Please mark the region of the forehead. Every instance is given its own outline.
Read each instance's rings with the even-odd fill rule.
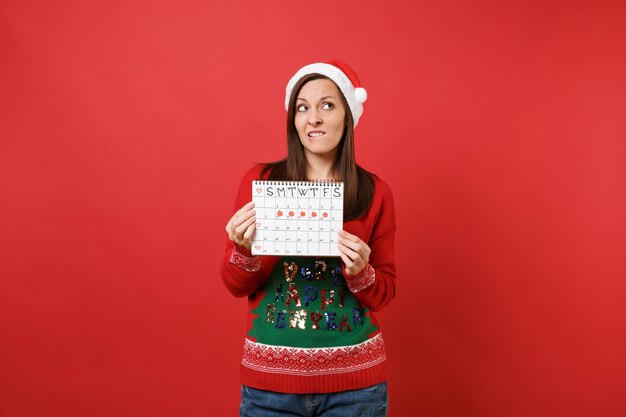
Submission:
[[[322,78],[309,81],[302,86],[298,95],[298,98],[307,98],[322,97],[331,96],[338,99],[340,94],[338,88],[334,82],[326,78]]]

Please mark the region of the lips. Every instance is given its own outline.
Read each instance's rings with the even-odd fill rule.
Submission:
[[[308,137],[313,138],[319,137],[324,135],[325,133],[325,132],[317,130],[313,131],[312,131],[307,134]]]

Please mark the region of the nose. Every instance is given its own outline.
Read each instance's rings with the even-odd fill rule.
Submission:
[[[321,115],[319,113],[316,109],[311,109],[309,113],[308,122],[311,126],[316,126],[322,123]]]

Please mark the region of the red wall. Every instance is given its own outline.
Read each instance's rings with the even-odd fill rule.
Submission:
[[[229,296],[217,272],[227,223],[241,174],[255,161],[273,160],[284,156],[284,85],[300,65],[336,56],[356,68],[370,96],[356,132],[359,163],[385,178],[394,189],[397,206],[399,293],[382,318],[390,359],[391,416],[526,416],[626,416],[626,309],[626,219],[626,7],[622,1],[498,2],[492,1],[300,2],[223,2],[199,1],[113,2],[5,0],[0,5],[0,416],[236,416],[239,402],[238,365],[244,332],[245,301]]]

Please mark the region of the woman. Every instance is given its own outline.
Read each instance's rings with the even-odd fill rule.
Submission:
[[[386,183],[356,164],[354,156],[354,129],[363,111],[362,104],[367,96],[356,75],[345,63],[336,60],[304,66],[290,80],[286,88],[287,128],[287,156],[284,160],[254,167],[244,175],[236,200],[236,212],[226,226],[228,238],[221,271],[225,286],[237,297],[248,296],[248,333],[245,340],[241,371],[242,389],[241,416],[385,416],[387,411],[386,356],[381,332],[375,316],[395,295],[395,269],[394,238],[396,225],[392,195]],[[254,204],[251,200],[251,181],[256,179],[304,181],[340,181],[344,183],[344,230],[338,233],[340,257],[300,257],[252,256],[251,242],[256,226]]]

